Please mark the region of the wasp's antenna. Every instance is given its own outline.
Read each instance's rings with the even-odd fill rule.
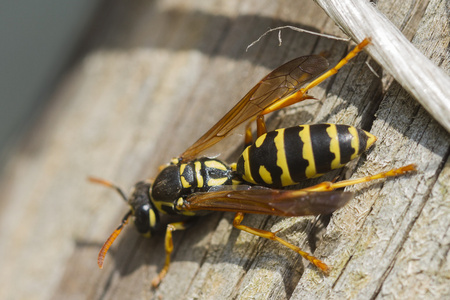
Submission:
[[[127,197],[120,187],[119,187],[113,183],[103,179],[92,177],[88,177],[88,180],[91,182],[103,185],[116,190],[126,202],[128,202]]]
[[[132,214],[132,213],[131,209],[124,217],[121,223],[117,228],[110,236],[106,241],[102,247],[98,255],[98,265],[101,270],[102,270],[105,257],[109,249],[114,241],[118,236],[122,230],[124,226],[128,223],[129,218]]]

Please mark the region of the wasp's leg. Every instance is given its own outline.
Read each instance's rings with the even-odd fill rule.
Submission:
[[[245,127],[245,132],[244,149],[253,144],[253,137],[252,130],[251,126],[254,120],[253,118],[252,120],[248,122],[246,128]],[[257,131],[257,138],[266,133],[267,133],[266,125],[265,122],[264,117],[265,116],[261,115],[256,117]]]
[[[345,180],[337,182],[322,182],[314,186],[302,189],[302,191],[312,191],[310,192],[319,191],[331,191],[335,189],[341,188],[352,185],[360,183],[368,182],[373,180],[402,175],[408,172],[412,171],[416,171],[416,167],[414,164],[410,164],[397,169],[393,169],[389,171],[380,173],[373,175],[355,179]]]
[[[320,260],[313,256],[303,251],[298,247],[278,237],[275,233],[242,225],[241,223],[244,218],[244,213],[238,212],[235,216],[233,222],[234,227],[241,230],[255,235],[261,237],[276,241],[289,248],[296,252],[322,270],[325,274],[329,274],[329,267],[324,263]]]
[[[260,115],[264,115],[275,111],[306,99],[315,99],[307,95],[307,91],[311,89],[330,77],[337,73],[343,66],[349,62],[349,60],[356,56],[365,47],[370,43],[370,39],[366,38],[360,43],[351,51],[335,66],[311,82],[306,86],[302,88],[295,93],[280,100],[275,102],[270,106],[263,110]]]
[[[253,137],[252,130],[252,126],[251,126],[253,121],[251,121],[247,123],[245,130],[244,145],[244,149],[253,144]]]
[[[266,124],[265,125],[264,115],[259,115],[256,120],[257,126],[257,137],[259,137],[264,134],[267,133]]]
[[[184,230],[188,228],[194,222],[190,221],[185,221],[183,222],[177,222],[168,224],[167,226],[165,238],[165,246],[166,256],[165,263],[163,268],[160,272],[157,277],[155,277],[152,281],[152,286],[156,288],[160,283],[167,273],[170,265],[171,255],[173,251],[173,245],[172,232],[176,230]]]
[[[244,144],[244,149],[253,144],[252,124],[255,119],[251,119],[247,124],[245,129]],[[256,129],[257,134],[257,138],[266,133],[267,133],[266,125],[265,123],[264,116],[260,115],[256,117],[257,131]]]
[[[296,92],[275,102],[262,111],[256,118],[257,128],[257,137],[259,137],[267,132],[265,123],[264,119],[264,115],[281,109],[304,100],[309,99],[315,99],[314,97],[307,95],[307,91],[311,89],[330,77],[337,73],[344,65],[348,63],[350,59],[354,58],[359,52],[370,43],[370,39],[366,38],[351,51],[335,66],[311,82],[305,87],[300,89]],[[249,124],[246,128],[245,141],[245,145],[251,145],[252,141],[251,128]]]

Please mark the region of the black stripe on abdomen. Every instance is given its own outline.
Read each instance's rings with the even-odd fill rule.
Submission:
[[[305,129],[303,125],[295,127],[286,128],[284,132],[285,135],[284,144],[287,164],[292,180],[296,182],[300,182],[308,177],[305,175],[306,169],[309,165],[309,161],[303,158],[303,151],[304,143],[299,135],[301,131]]]
[[[350,126],[344,125],[337,125],[336,128],[337,128],[338,138],[340,150],[340,157],[341,155],[340,164],[344,164],[350,161],[352,156],[355,152],[355,149],[351,146],[353,137],[349,130]]]
[[[262,184],[266,181],[260,176],[260,169],[262,165],[272,177],[272,184],[269,185],[277,186],[281,186],[281,179],[282,169],[277,166],[277,150],[274,139],[280,133],[277,131],[272,131],[267,133],[264,140],[262,144],[258,148],[255,144],[250,147],[249,152],[250,164],[250,168],[251,174],[255,182]]]
[[[316,174],[322,174],[331,171],[331,162],[335,159],[336,155],[330,151],[331,138],[327,132],[327,128],[334,125],[326,124],[318,124],[310,126],[310,133],[313,152],[316,169]]]

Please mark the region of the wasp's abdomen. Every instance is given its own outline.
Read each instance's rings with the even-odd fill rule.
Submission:
[[[271,131],[259,137],[254,144],[245,149],[238,161],[236,170],[243,180],[251,183],[273,187],[281,187],[295,184],[305,179],[319,176],[334,169],[340,168],[369,148],[375,142],[376,137],[365,131],[351,126],[332,124],[316,124],[314,125],[304,125]]]

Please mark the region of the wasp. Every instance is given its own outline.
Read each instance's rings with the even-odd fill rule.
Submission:
[[[246,94],[229,112],[198,140],[177,158],[173,160],[159,172],[155,179],[138,182],[129,197],[115,184],[98,178],[89,178],[93,182],[99,183],[115,189],[131,207],[120,224],[103,245],[98,256],[98,266],[102,268],[107,251],[132,216],[136,229],[143,235],[150,237],[161,227],[161,214],[195,216],[210,211],[226,211],[235,212],[233,223],[234,227],[257,236],[276,241],[296,252],[326,274],[331,269],[322,261],[269,231],[250,227],[242,224],[245,213],[264,214],[280,216],[300,216],[328,214],[342,207],[353,197],[353,193],[336,190],[350,185],[403,174],[415,170],[415,165],[409,165],[367,177],[336,182],[323,182],[307,188],[292,190],[281,189],[287,186],[294,185],[306,179],[316,177],[343,166],[363,153],[376,141],[376,137],[365,131],[352,126],[336,124],[323,124],[303,125],[267,132],[264,117],[267,114],[301,101],[314,98],[306,94],[309,90],[337,72],[371,42],[366,38],[335,66],[327,71],[329,62],[320,55],[302,56],[284,64],[267,75]],[[201,157],[201,153],[226,137],[240,124],[246,124],[245,135],[245,148],[236,163],[229,165],[216,158]],[[168,271],[173,247],[172,231],[187,229],[192,222],[189,218],[185,221],[171,223],[166,226],[165,245],[166,256],[164,266],[152,283],[156,288]],[[256,121],[257,138],[253,141],[251,124]]]

